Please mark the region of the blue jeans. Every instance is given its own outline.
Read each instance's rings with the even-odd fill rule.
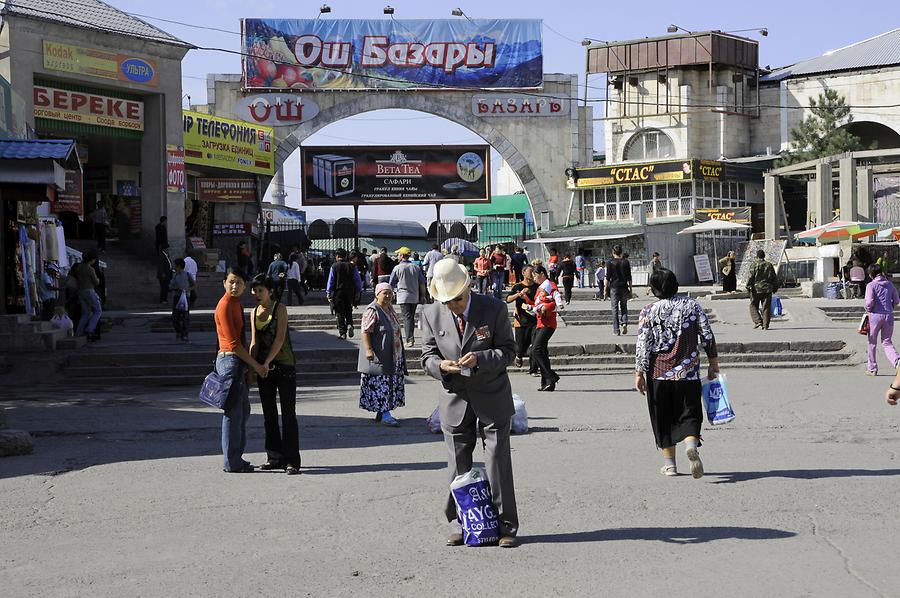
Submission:
[[[622,326],[627,325],[628,319],[627,301],[630,295],[628,288],[611,288],[609,292],[611,300],[612,318],[612,322],[613,328],[616,333],[620,332]]]
[[[486,294],[490,283],[490,279],[486,276],[477,276],[476,279],[478,292],[482,294]]]
[[[496,270],[491,273],[493,285],[493,293],[495,298],[500,299],[502,298],[502,292],[504,288],[505,284],[504,278],[506,273],[505,270],[501,271]]]
[[[224,458],[224,469],[228,471],[242,470],[246,463],[242,456],[246,446],[246,427],[250,412],[249,392],[245,377],[246,365],[234,355],[218,355],[215,364],[216,372],[221,376],[229,376],[234,378],[226,408],[224,412],[222,424],[222,447]]]
[[[576,270],[576,274],[577,286],[579,288],[584,288],[585,271],[584,267]]]
[[[82,313],[75,332],[75,336],[82,336],[86,331],[89,335],[94,333],[99,322],[102,313],[102,309],[99,297],[94,289],[83,289],[78,291],[78,297],[82,309]]]

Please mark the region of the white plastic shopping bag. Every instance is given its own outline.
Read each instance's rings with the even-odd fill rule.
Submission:
[[[707,418],[710,424],[717,425],[728,423],[735,419],[735,414],[732,408],[729,400],[726,379],[725,375],[720,373],[717,378],[710,380],[705,380],[702,387],[702,396],[704,407],[707,413]]]
[[[426,420],[426,426],[429,432],[436,434],[442,433],[439,409],[439,407],[435,407],[434,411],[432,413]]]
[[[188,311],[189,307],[189,303],[187,295],[185,291],[181,291],[180,296],[175,306],[175,310],[184,312]]]
[[[513,401],[515,412],[511,421],[511,434],[524,434],[528,432],[528,416],[525,402],[517,394],[513,394]]]
[[[450,485],[451,492],[457,507],[457,511],[462,530],[465,544],[472,546],[476,546],[495,543],[499,541],[499,523],[493,505],[490,486],[484,468],[474,467],[469,472],[456,477]]]

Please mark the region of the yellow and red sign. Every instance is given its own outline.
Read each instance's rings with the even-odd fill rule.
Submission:
[[[34,117],[41,118],[138,131],[144,130],[144,102],[110,97],[90,93],[69,91],[45,86],[35,85],[33,89],[34,109]]]
[[[43,40],[43,65],[44,69],[154,86],[158,83],[157,65],[155,61],[137,56],[116,53],[112,51],[81,47],[49,40]]]

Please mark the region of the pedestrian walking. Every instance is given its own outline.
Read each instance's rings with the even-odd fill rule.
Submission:
[[[199,271],[198,265],[196,261],[193,257],[190,252],[187,252],[183,259],[185,263],[185,272],[189,274],[196,284]],[[197,300],[196,285],[191,290],[189,296],[189,303],[192,308]]]
[[[195,281],[187,271],[185,260],[180,258],[174,261],[174,273],[169,285],[169,290],[173,291],[172,306],[172,318],[176,339],[184,342],[188,341],[190,318],[190,303],[189,296],[196,286]]]
[[[53,262],[46,262],[44,269],[41,273],[38,285],[38,295],[41,302],[41,321],[50,321],[53,317],[58,299],[60,270],[58,266]]]
[[[515,303],[513,324],[516,343],[516,354],[515,363],[516,367],[522,367],[524,358],[529,357],[529,374],[535,374],[538,370],[534,359],[531,354],[532,343],[537,323],[537,318],[533,312],[527,308],[533,307],[537,290],[537,285],[534,280],[532,266],[526,265],[522,270],[522,281],[515,284],[511,289],[506,299],[507,303]]]
[[[576,281],[578,288],[585,288],[585,274],[587,267],[587,260],[584,254],[584,249],[579,249],[574,259]]]
[[[893,344],[892,337],[894,325],[893,311],[900,303],[900,296],[892,281],[887,278],[880,265],[876,263],[869,266],[868,272],[871,282],[867,285],[865,297],[865,309],[869,319],[868,348],[867,352],[868,360],[867,374],[874,376],[878,374],[877,357],[877,344],[880,336],[883,349],[892,369],[896,369],[899,364],[900,358]]]
[[[777,276],[773,265],[766,260],[764,250],[758,250],[756,254],[756,260],[751,266],[746,288],[750,296],[750,314],[756,328],[769,329],[772,295],[778,288]]]
[[[606,273],[606,261],[600,258],[594,273],[594,278],[597,289],[594,298],[599,300],[603,298]]]
[[[564,290],[564,296],[565,304],[569,306],[572,296],[572,291],[575,280],[578,273],[576,264],[573,260],[571,254],[565,254],[562,262],[560,265],[560,277]]]
[[[449,452],[448,469],[450,480],[471,470],[477,439],[481,438],[485,451],[485,465],[499,527],[499,547],[517,547],[518,520],[510,448],[510,423],[515,412],[507,369],[515,357],[515,345],[506,305],[486,295],[472,294],[467,270],[453,259],[437,262],[430,287],[435,302],[423,310],[423,335],[422,366],[426,373],[441,383],[439,406],[441,426]],[[453,528],[446,545],[457,546],[464,543],[455,502],[445,486],[445,515]]]
[[[247,275],[251,275],[253,272],[252,260],[248,244],[243,240],[238,243],[236,250],[237,262],[238,268]]]
[[[479,293],[486,294],[489,287],[492,267],[492,263],[487,257],[487,251],[481,248],[478,259],[476,258],[473,265],[475,273],[476,287]]]
[[[429,285],[431,280],[433,277],[434,265],[443,258],[443,255],[438,244],[433,244],[431,249],[424,255],[422,267],[426,275],[426,279]]]
[[[395,266],[395,262],[387,253],[386,247],[382,247],[378,256],[375,260],[373,272],[373,284],[377,284],[377,282],[388,282],[391,274]]]
[[[292,254],[289,258],[289,264],[286,276],[286,301],[287,305],[292,305],[292,296],[296,296],[298,305],[302,305],[305,300],[302,291],[301,283],[302,277],[302,271],[300,263],[300,258],[299,254]]]
[[[723,292],[735,292],[737,285],[737,276],[735,259],[736,255],[734,251],[729,251],[726,256],[720,259],[719,262],[720,271],[722,275]]]
[[[550,278],[555,284],[558,284],[559,269],[560,268],[558,251],[554,248],[550,248],[546,267]]]
[[[510,257],[515,283],[519,283],[523,281],[523,270],[528,263],[528,259],[522,247],[516,247],[515,252]]]
[[[368,289],[368,275],[369,263],[365,248],[363,248],[361,252],[354,252],[354,258],[352,261],[359,271],[364,291]]]
[[[223,283],[225,293],[217,304],[214,314],[218,344],[218,350],[215,363],[215,370],[218,375],[230,381],[229,395],[225,403],[222,426],[222,446],[224,461],[223,471],[230,473],[248,473],[253,471],[253,465],[242,458],[246,445],[246,427],[250,413],[247,368],[263,379],[268,375],[268,370],[255,360],[245,346],[244,322],[243,311],[240,299],[246,287],[245,273],[236,268],[228,268]]]
[[[506,283],[506,265],[507,257],[501,245],[497,245],[489,258],[492,264],[492,278],[493,294],[496,299],[500,299]]]
[[[155,227],[155,245],[157,256],[164,250],[169,248],[169,244],[167,232],[167,216],[161,216],[158,223]]]
[[[252,333],[249,353],[268,371],[267,375],[258,379],[259,395],[264,417],[266,460],[258,469],[265,470],[284,469],[289,476],[300,473],[301,460],[299,450],[299,434],[296,413],[296,372],[295,359],[288,327],[288,314],[285,306],[275,299],[275,282],[264,275],[258,275],[251,281],[251,292],[257,303],[251,315]],[[281,412],[281,425],[279,429],[279,403]]]
[[[679,284],[673,272],[661,267],[650,275],[650,288],[659,301],[645,307],[640,313],[636,346],[635,390],[646,395],[650,419],[657,447],[662,450],[664,462],[661,473],[667,476],[677,476],[676,445],[684,441],[693,478],[700,478],[705,473],[699,453],[702,418],[699,344],[703,346],[709,362],[707,376],[711,380],[718,375],[719,367],[715,337],[705,312],[695,299],[677,293]]]
[[[538,391],[554,392],[560,377],[553,369],[550,362],[548,344],[557,327],[557,311],[561,300],[556,284],[549,278],[549,274],[543,266],[536,266],[533,271],[535,282],[537,286],[533,309],[536,319],[536,328],[534,334],[532,346],[532,359],[541,376],[541,384]]]
[[[663,267],[660,254],[657,252],[653,252],[649,264],[649,275],[650,275],[657,270]],[[645,294],[648,297],[651,293],[651,289],[648,283],[648,285]]]
[[[164,249],[158,253],[157,262],[157,279],[159,283],[159,303],[166,303],[169,291],[169,286],[173,273],[174,267],[167,251]]]
[[[611,299],[612,323],[615,335],[627,335],[628,316],[627,303],[633,292],[630,262],[623,256],[622,247],[618,244],[613,246],[613,257],[606,263],[604,289],[604,299]]]
[[[83,254],[82,262],[77,269],[77,289],[79,301],[81,308],[81,314],[75,332],[75,336],[87,335],[88,341],[99,341],[100,331],[99,323],[102,313],[101,301],[97,291],[100,281],[94,269],[94,265],[97,260],[97,255],[92,250]]]
[[[337,326],[340,338],[353,337],[354,333],[352,308],[358,304],[362,288],[362,284],[358,270],[347,261],[347,251],[340,247],[336,252],[336,260],[329,271],[326,287],[326,298],[332,306],[337,320]]]
[[[394,290],[397,303],[400,307],[401,315],[403,321],[407,347],[413,347],[415,343],[415,317],[418,306],[422,301],[426,279],[419,266],[413,264],[410,260],[411,250],[405,246],[396,251],[401,261],[393,270],[390,276],[389,283]]]
[[[392,410],[405,406],[405,378],[407,371],[400,323],[392,306],[393,291],[390,283],[379,283],[375,289],[375,299],[364,311],[361,324],[362,342],[359,347],[358,370],[361,374],[359,408],[375,413],[375,421],[391,427],[399,425],[399,421],[392,415]]]
[[[102,202],[98,201],[94,210],[91,216],[94,232],[94,236],[97,243],[98,250],[103,251],[106,249],[106,241],[108,222],[108,215]]]
[[[283,258],[281,252],[277,252],[273,254],[273,259],[266,272],[266,276],[272,280],[275,286],[275,297],[276,301],[280,301],[283,295],[287,285],[287,278],[288,264]]]

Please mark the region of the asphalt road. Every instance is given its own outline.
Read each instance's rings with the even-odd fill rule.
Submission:
[[[403,424],[396,430],[371,423],[359,408],[354,387],[301,389],[299,405],[303,475],[289,477],[282,473],[222,474],[218,414],[201,408],[192,390],[131,394],[46,396],[38,391],[1,402],[13,427],[34,432],[35,454],[0,460],[0,589],[2,596],[447,596],[500,595],[657,596],[900,596],[900,408],[889,408],[881,397],[890,377],[866,378],[859,367],[822,370],[737,370],[729,376],[737,419],[724,427],[704,430],[704,479],[662,477],[643,398],[630,389],[631,376],[574,376],[564,378],[557,393],[537,393],[537,379],[516,375],[512,384],[527,402],[532,431],[512,441],[522,540],[519,549],[447,547],[440,509],[446,490],[445,449],[440,436],[427,433],[424,421],[435,405],[435,382],[415,378],[408,387],[408,406],[395,412]],[[254,402],[249,445],[251,462],[264,461],[261,410]],[[679,449],[680,470],[688,463]]]

